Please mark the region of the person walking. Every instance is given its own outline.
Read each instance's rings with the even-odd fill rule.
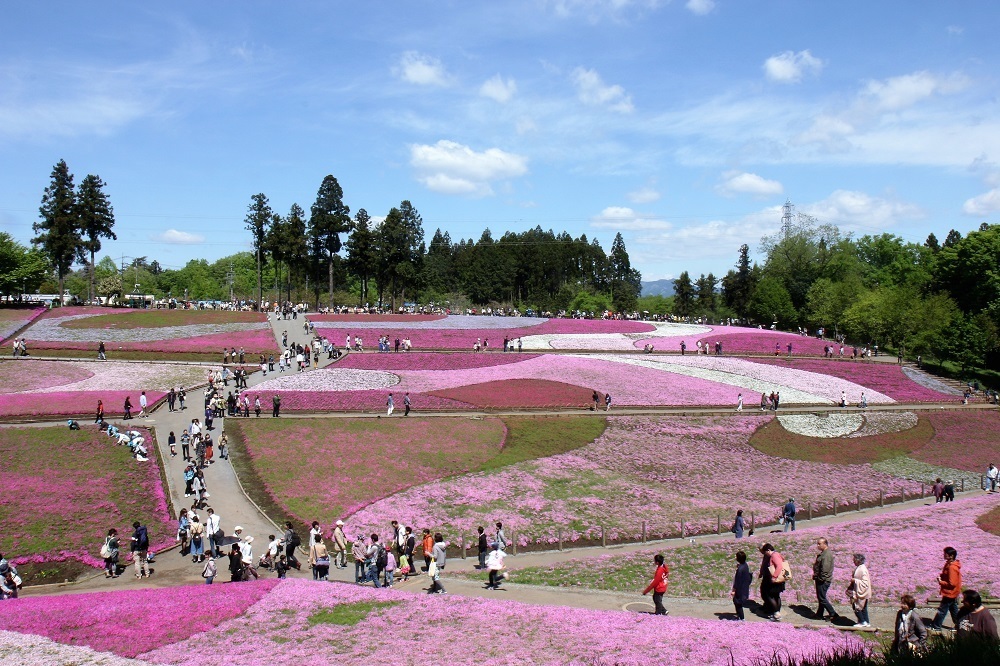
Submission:
[[[106,349],[105,344],[103,340],[100,340],[98,348],[98,360],[102,360],[102,361],[106,360]]]
[[[957,550],[951,546],[943,548],[944,565],[938,579],[941,599],[937,613],[928,628],[940,631],[943,627],[943,621],[949,613],[957,628],[959,610],[958,599],[962,587],[961,564],[957,557]]]
[[[404,396],[404,417],[408,416],[411,410],[411,401],[409,392],[406,392]]]
[[[832,583],[835,564],[833,553],[830,549],[826,538],[818,538],[817,543],[818,552],[813,567],[813,578],[815,585],[818,607],[815,617],[821,621],[824,617],[824,611],[828,613],[831,621],[835,620],[839,617],[828,598],[829,589]]]
[[[742,393],[739,393],[738,396],[736,410],[737,413],[741,413],[743,410],[743,398]]]
[[[132,405],[131,401],[130,396],[126,396],[124,404],[124,413],[123,420],[130,420],[132,417],[131,411],[132,409]]]
[[[760,593],[763,603],[764,611],[767,615],[767,619],[776,622],[780,621],[781,611],[781,594],[785,587],[785,578],[784,574],[785,566],[784,559],[770,543],[766,543],[759,549],[763,556],[758,576],[761,582]]]
[[[142,391],[139,399],[140,409],[139,418],[148,418],[148,414],[147,409],[148,404],[146,395],[145,391]]]
[[[445,594],[447,593],[441,582],[441,575],[445,568],[446,564],[446,546],[442,533],[435,533],[432,551],[434,570],[434,575],[432,575],[432,593]]]
[[[337,520],[335,526],[332,537],[333,543],[333,556],[332,560],[338,568],[346,568],[347,540],[344,528],[344,522],[341,520]]]
[[[295,555],[295,550],[301,543],[300,537],[294,529],[290,521],[286,521],[285,525],[286,529],[284,534],[285,550],[286,559],[289,566],[293,567],[297,570],[301,570],[301,565]]]
[[[97,424],[103,422],[105,412],[103,402],[100,398],[98,401],[94,423]]]
[[[221,529],[221,516],[215,513],[213,508],[208,507],[205,528],[208,538],[209,551],[213,553],[215,557],[219,558],[223,557],[222,546],[223,533]]]
[[[360,533],[352,544],[352,549],[355,565],[355,583],[360,584],[364,582],[366,570],[365,571],[366,553],[365,537]]]
[[[736,553],[735,558],[737,562],[737,568],[734,577],[731,595],[738,621],[745,621],[744,609],[749,600],[749,589],[752,582],[752,575],[747,564],[747,556],[745,551],[741,550]]]
[[[746,527],[746,522],[743,514],[743,510],[739,509],[734,520],[731,530],[735,535],[736,540],[743,538]]]
[[[119,550],[120,546],[116,528],[109,529],[103,546],[100,553],[105,561],[105,578],[118,578],[118,573]]]
[[[669,568],[665,563],[663,555],[658,553],[654,557],[654,561],[656,568],[652,580],[642,593],[644,597],[649,592],[653,591],[654,615],[667,615],[668,611],[663,604],[663,597],[667,589],[667,583],[669,575]]]
[[[494,538],[495,542],[500,544],[501,549],[505,550],[509,543],[506,537],[503,529],[503,525],[501,521],[497,521],[495,525],[496,528]]]
[[[605,402],[606,412],[610,410],[610,408],[612,401],[612,397],[610,393],[606,392],[605,395]]]
[[[485,558],[483,566],[488,570],[488,581],[486,589],[499,590],[503,577],[504,561],[506,554],[498,543],[493,543],[488,557]]]
[[[594,389],[592,395],[593,406],[591,410],[596,411],[599,409],[600,398],[599,393]]]
[[[485,569],[487,556],[490,551],[487,535],[486,536],[484,526],[480,526],[477,528],[478,536],[478,542],[477,546],[478,550],[478,558],[479,562],[478,567],[481,570]]]
[[[309,564],[312,570],[314,580],[321,581],[327,581],[331,562],[328,550],[323,541],[322,534],[317,533],[313,535],[313,542],[310,547],[309,560]]]
[[[854,554],[853,559],[855,567],[851,582],[847,591],[858,621],[854,626],[858,628],[871,627],[868,609],[868,603],[872,595],[871,580],[866,564],[866,557],[862,554]]]
[[[394,404],[393,393],[389,392],[386,404],[387,406],[387,416],[391,416],[394,410]]]
[[[996,492],[998,484],[998,477],[1000,477],[1000,470],[992,463],[990,463],[987,469],[985,477],[985,490],[988,492]]]
[[[147,528],[138,521],[134,521],[132,525],[134,530],[131,537],[131,550],[134,561],[135,573],[135,578],[148,578],[150,574],[148,559],[149,541]]]
[[[190,520],[190,533],[191,545],[190,550],[193,563],[198,562],[203,562],[205,559],[204,541],[205,527],[201,522],[197,514],[192,513]],[[209,553],[211,558],[212,552]]]
[[[217,574],[217,565],[215,560],[211,553],[210,553],[202,571],[202,577],[204,578],[207,585],[213,584],[214,579]]]
[[[795,532],[796,526],[796,506],[793,498],[789,498],[788,502],[784,506],[782,511],[783,523],[783,531],[786,532],[790,530]]]
[[[279,417],[280,415],[281,399],[280,395],[276,394],[272,397],[272,417]]]

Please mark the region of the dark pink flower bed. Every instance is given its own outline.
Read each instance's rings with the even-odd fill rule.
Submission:
[[[404,315],[400,314],[384,315],[352,314],[306,314],[307,319],[314,322],[328,322],[332,323],[343,322],[406,322],[435,321],[445,319],[447,315]]]
[[[884,394],[900,402],[939,402],[943,400],[953,400],[954,396],[947,395],[922,386],[907,377],[899,366],[894,364],[856,361],[844,361],[833,359],[795,358],[790,359],[784,358],[757,359],[756,362],[833,376],[853,382]]]
[[[385,411],[389,390],[364,390],[362,391],[296,391],[280,392],[282,403],[282,412],[309,411]],[[467,410],[474,406],[458,400],[431,394],[411,393],[412,410]],[[404,391],[393,391],[396,413],[401,415],[404,409],[403,405]],[[261,394],[261,401],[265,415],[269,415],[273,393]]]
[[[534,358],[536,354],[499,353],[449,353],[392,352],[388,353],[352,353],[337,363],[334,367],[342,368],[395,371],[418,370],[452,370],[484,368],[516,363]]]
[[[708,344],[713,355],[716,342],[721,342],[723,354],[774,355],[776,342],[780,347],[781,356],[787,356],[787,345],[791,342],[793,358],[797,355],[822,356],[824,352],[824,346],[834,344],[829,341],[788,333],[754,329],[738,329],[738,332],[724,332],[726,327],[719,327],[715,331],[698,336],[686,338],[688,354],[697,351],[696,343],[699,339],[703,345]],[[652,343],[658,350],[669,351],[679,351],[679,344],[669,349],[663,346],[663,339],[652,338],[635,342],[635,346],[641,348],[647,343]],[[845,346],[845,355],[850,354],[850,347]]]
[[[430,395],[459,401],[483,408],[499,409],[522,408],[554,408],[571,407],[584,408],[593,404],[591,389],[555,381],[530,379],[516,379],[494,381],[431,392]]]
[[[126,396],[130,396],[133,404],[132,415],[139,414],[139,391],[75,391],[73,392],[60,392],[17,394],[0,394],[0,417],[90,417],[95,414],[98,400],[103,400],[106,418],[120,418],[124,413],[124,403]],[[166,392],[146,391],[150,408],[166,396]]]
[[[1000,466],[1000,413],[995,409],[960,409],[945,411],[933,411],[925,413],[935,431],[933,438],[925,447],[911,454],[913,458],[932,464],[984,474],[990,462]]]
[[[131,657],[180,641],[209,630],[228,620],[239,616],[281,582],[275,578],[233,585],[203,585],[22,598],[16,601],[0,604],[0,629],[22,633],[41,635],[64,644],[90,647],[96,650]]]

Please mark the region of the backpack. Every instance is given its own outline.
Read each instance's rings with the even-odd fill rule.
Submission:
[[[376,555],[376,567],[380,570],[385,570],[388,560],[388,555],[387,551],[383,546],[379,545],[377,554]]]
[[[298,534],[292,529],[289,544],[293,548],[298,548],[301,544],[301,540]]]

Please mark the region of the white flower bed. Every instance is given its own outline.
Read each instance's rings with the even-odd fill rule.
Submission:
[[[864,423],[861,428],[849,435],[851,437],[863,437],[887,433],[899,432],[910,429],[916,426],[918,421],[918,416],[912,412],[867,412],[865,416]]]
[[[460,315],[449,315],[442,319],[410,321],[394,319],[388,320],[380,320],[376,317],[369,321],[343,321],[333,320],[316,321],[316,327],[325,329],[352,330],[374,329],[378,330],[393,329],[418,330],[439,329],[454,330],[503,330],[535,326],[545,323],[548,319],[533,317],[503,317]]]
[[[785,429],[792,433],[810,437],[823,438],[835,438],[849,436],[862,426],[864,419],[862,414],[841,414],[833,413],[831,414],[805,414],[783,415],[778,416],[778,420]]]
[[[302,391],[347,391],[387,389],[399,384],[399,377],[391,372],[357,369],[330,368],[299,373],[294,371],[265,381],[255,386],[253,390],[263,392]]]
[[[96,328],[76,329],[63,327],[62,324],[73,320],[89,318],[96,315],[87,314],[62,317],[41,319],[31,326],[25,334],[28,339],[49,342],[88,342],[95,343],[100,340],[110,343],[129,342],[149,342],[161,340],[190,338],[220,333],[239,332],[254,330],[270,329],[270,325],[266,322],[210,324],[194,324],[188,325],[130,329]]]
[[[120,657],[111,653],[98,652],[89,647],[65,645],[41,636],[0,630],[0,662],[11,664],[30,664],[34,666],[62,666],[69,664],[84,666],[123,666],[137,664],[147,664],[147,662]],[[18,603],[15,601],[6,601],[3,603]]]
[[[686,336],[693,339],[712,331],[711,327],[689,324],[682,324],[667,322],[643,322],[655,327],[655,331],[636,333],[585,334],[548,334],[524,336],[521,339],[524,350],[557,349],[589,350],[600,351],[635,351],[635,341],[653,338],[670,338]]]
[[[72,391],[129,391],[168,391],[172,387],[186,387],[207,382],[207,369],[201,366],[161,363],[133,363],[106,361],[79,362],[80,366],[93,373],[91,377],[76,382],[27,391],[24,393],[50,393]],[[25,372],[31,372],[35,370],[34,365],[26,362],[23,366]]]

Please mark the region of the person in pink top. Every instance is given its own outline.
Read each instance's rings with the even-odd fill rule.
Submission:
[[[771,544],[766,543],[759,549],[763,556],[758,576],[761,582],[760,589],[764,610],[767,614],[767,619],[775,622],[780,621],[781,601],[781,593],[785,588],[785,577],[783,573],[784,559]]]

